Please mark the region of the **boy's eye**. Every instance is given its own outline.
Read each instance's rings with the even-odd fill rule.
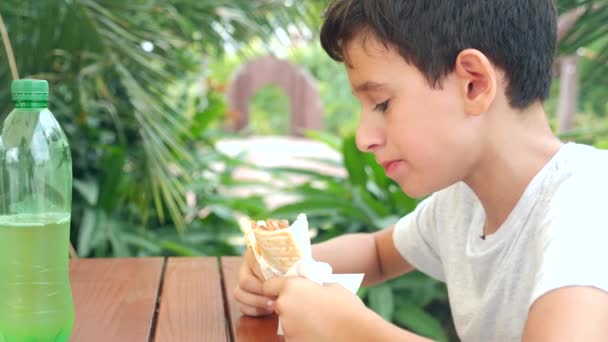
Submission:
[[[376,104],[373,110],[376,111],[380,112],[384,112],[388,109],[389,101],[390,100],[387,100],[381,103],[377,104]]]

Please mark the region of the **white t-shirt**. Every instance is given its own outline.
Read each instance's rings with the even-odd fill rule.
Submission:
[[[520,341],[530,307],[536,299],[551,290],[570,285],[594,286],[608,292],[608,172],[608,152],[584,145],[569,143],[562,146],[558,152],[532,180],[514,209],[496,233],[480,239],[486,216],[481,204],[467,184],[459,183],[434,194],[421,202],[414,212],[401,219],[396,225],[393,237],[395,245],[403,257],[420,271],[447,283],[450,304],[458,334],[463,341]]]

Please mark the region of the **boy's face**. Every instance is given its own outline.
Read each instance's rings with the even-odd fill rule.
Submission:
[[[442,87],[432,88],[419,70],[405,62],[396,49],[384,46],[370,35],[365,37],[360,33],[344,47],[348,62],[346,68],[354,94],[360,101],[362,108],[357,135],[357,145],[362,151],[373,153],[388,175],[398,183],[404,192],[413,197],[422,197],[466,178],[474,167],[480,153],[481,140],[483,136],[481,121],[478,116],[466,115],[463,107],[466,90],[462,90],[463,81],[451,73],[442,81]]]

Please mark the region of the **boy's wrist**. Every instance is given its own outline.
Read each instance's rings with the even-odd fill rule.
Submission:
[[[403,329],[387,321],[372,310],[367,307],[363,314],[363,318],[359,329],[352,329],[355,334],[353,341],[392,341],[415,342],[431,342],[431,340]],[[347,324],[352,327],[357,323],[351,322]]]
[[[346,330],[352,332],[352,341],[386,341],[396,335],[387,334],[395,328],[397,328],[385,320],[375,312],[365,306],[365,309],[360,311],[357,318],[343,323]]]

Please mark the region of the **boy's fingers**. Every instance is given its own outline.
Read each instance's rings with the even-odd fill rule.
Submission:
[[[241,305],[240,304],[239,311],[245,315],[252,316],[264,316],[269,315],[273,313],[273,309],[265,309],[247,306]]]
[[[249,268],[254,275],[260,279],[264,279],[264,278],[259,265],[253,254],[253,252],[250,248],[247,252],[246,258],[246,262]]]
[[[236,300],[243,305],[263,309],[272,310],[272,301],[268,298],[251,293],[246,291],[239,287],[236,287],[233,294],[235,299]]]
[[[250,269],[244,264],[240,271],[239,280],[239,286],[245,290],[257,294],[263,294],[262,281],[252,274]]]
[[[239,282],[238,286],[247,292],[248,292],[260,295],[264,295],[263,289],[263,285],[261,281],[260,281],[256,278],[252,276],[247,276],[249,277],[242,277]]]
[[[264,280],[264,277],[259,266],[256,261],[256,265],[255,265],[251,268],[250,269],[252,272],[258,279],[263,280]]]
[[[256,265],[256,266],[253,271],[254,271],[255,275],[261,280],[264,280],[265,278],[263,274],[259,265]]]
[[[263,294],[268,297],[275,298],[279,296],[283,289],[286,283],[290,278],[288,277],[276,277],[271,279],[267,280],[263,283]]]

